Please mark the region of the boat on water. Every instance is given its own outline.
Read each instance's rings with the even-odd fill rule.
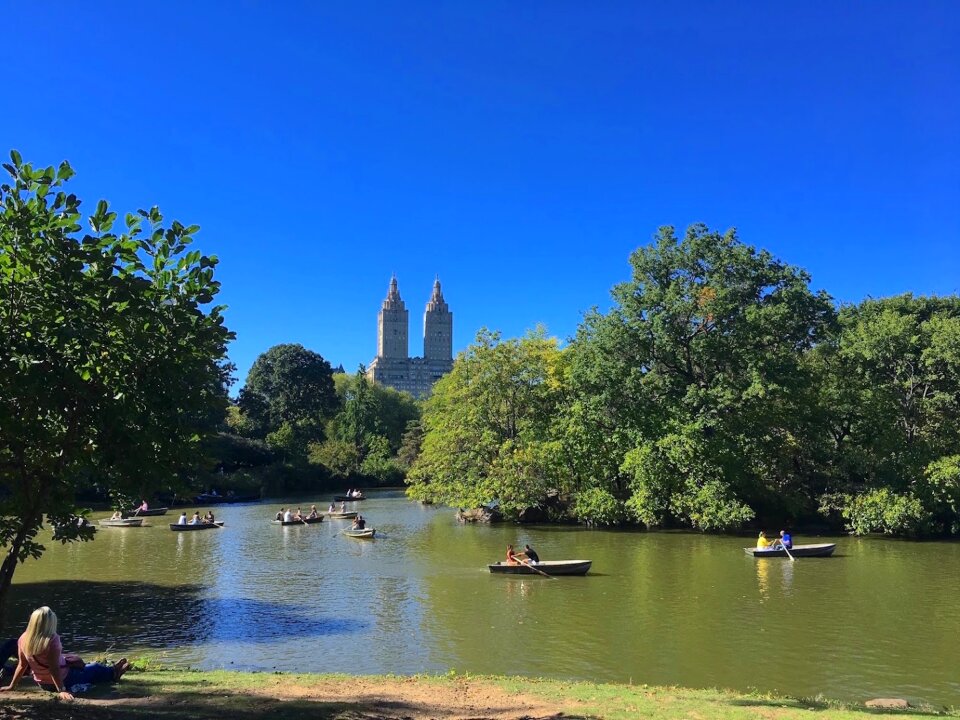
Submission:
[[[103,519],[99,520],[99,525],[103,527],[141,527],[143,523],[143,518],[125,518],[123,519]]]
[[[358,511],[345,511],[343,512],[328,512],[327,515],[332,519],[353,519],[358,515]]]
[[[366,499],[364,495],[358,496],[335,495],[333,499],[336,502],[352,502],[361,501]]]
[[[278,525],[287,526],[322,523],[323,519],[323,516],[319,516],[315,518],[304,518],[301,520],[292,520],[288,521],[282,520],[273,520],[271,524]]]
[[[201,494],[194,498],[195,503],[201,505],[210,505],[225,504],[244,503],[259,502],[261,498],[257,495],[235,495]]]
[[[373,528],[366,528],[364,529],[350,529],[342,531],[343,534],[349,537],[359,539],[374,539],[376,530]]]
[[[542,573],[550,576],[559,575],[585,575],[589,570],[592,564],[591,560],[560,560],[556,561],[541,561],[535,564],[508,564],[504,561],[488,565],[489,572],[497,574],[538,575]]]
[[[831,543],[825,544],[818,544],[796,545],[790,548],[790,554],[796,557],[827,557],[833,554],[837,544]],[[743,548],[745,553],[759,558],[783,558],[788,557],[787,552],[781,548],[767,548],[748,547]]]
[[[157,508],[145,510],[137,510],[129,511],[124,514],[125,518],[160,516],[167,514],[169,508],[165,507]]]
[[[222,528],[224,525],[224,521],[216,521],[212,523],[184,524],[172,523],[169,526],[171,531],[194,531],[218,529]]]

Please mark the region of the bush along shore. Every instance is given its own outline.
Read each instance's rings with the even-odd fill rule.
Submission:
[[[96,688],[72,703],[63,703],[24,682],[18,691],[4,694],[0,718],[43,720],[57,718],[110,720],[146,718],[197,718],[201,720],[255,720],[278,717],[294,720],[305,718],[423,719],[440,717],[451,718],[601,718],[612,720],[641,717],[662,720],[695,718],[788,720],[792,718],[839,720],[867,718],[881,710],[886,714],[907,714],[913,717],[960,717],[958,709],[912,706],[892,698],[880,703],[853,705],[818,699],[794,699],[769,695],[637,685],[623,685],[524,678],[474,676],[451,673],[438,676],[359,676],[186,670],[151,668],[132,672],[117,686]]]

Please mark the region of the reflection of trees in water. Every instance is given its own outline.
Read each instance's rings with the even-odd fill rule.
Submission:
[[[365,629],[369,624],[366,620],[317,616],[309,606],[282,604],[247,598],[227,598],[205,597],[206,589],[202,584],[172,587],[143,582],[46,581],[13,585],[4,627],[11,636],[22,632],[31,611],[41,605],[50,605],[58,615],[65,647],[80,652],[95,652],[114,647],[125,650],[130,647],[166,649],[216,642],[268,642],[291,637],[313,637],[354,633]]]

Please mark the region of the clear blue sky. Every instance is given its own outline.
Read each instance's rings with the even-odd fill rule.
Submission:
[[[573,334],[584,310],[609,306],[609,287],[628,276],[627,256],[662,224],[738,227],[742,238],[812,272],[813,283],[843,302],[902,292],[954,294],[960,285],[960,2],[517,2],[201,2],[6,2],[2,10],[0,145],[43,165],[69,158],[79,174],[72,186],[90,208],[103,196],[121,212],[157,203],[169,217],[202,225],[197,247],[221,257],[220,274],[241,382],[256,355],[279,342],[299,342],[351,370],[375,355],[376,314],[393,271],[411,314],[411,354],[419,354],[422,311],[438,274],[455,318],[455,350],[465,347],[481,325],[515,336],[541,322],[562,339]]]

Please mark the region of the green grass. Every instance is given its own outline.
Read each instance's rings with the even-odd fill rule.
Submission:
[[[97,688],[84,698],[89,701],[66,705],[37,690],[4,696],[0,708],[0,719],[11,718],[91,720],[136,720],[148,718],[215,720],[263,720],[276,717],[292,720],[311,718],[420,718],[430,716],[432,707],[442,707],[445,699],[468,687],[519,697],[536,698],[568,718],[603,718],[607,720],[802,720],[867,720],[879,714],[913,717],[960,717],[958,712],[926,708],[903,711],[879,711],[822,700],[805,700],[724,691],[570,682],[532,678],[471,676],[453,672],[436,676],[354,678],[350,676],[166,669],[140,661],[145,670],[129,672],[118,686]],[[361,680],[376,684],[394,683],[400,694],[387,703],[372,700],[354,701],[337,699],[318,700],[310,696],[310,688],[340,682],[345,695]],[[483,707],[475,707],[470,717],[484,717]]]

